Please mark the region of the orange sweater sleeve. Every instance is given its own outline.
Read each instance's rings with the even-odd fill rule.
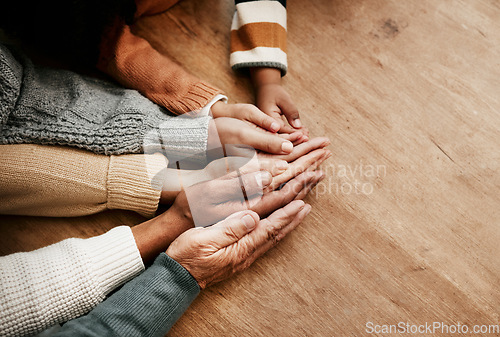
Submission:
[[[113,25],[103,35],[100,48],[100,54],[97,67],[102,71],[108,74],[124,86],[138,91],[157,104],[165,107],[170,111],[176,114],[181,114],[197,110],[203,107],[216,95],[222,91],[190,74],[179,65],[153,48],[148,41],[132,33],[130,27],[122,19],[117,19]],[[137,6],[136,17],[155,14],[166,8],[158,8],[159,0],[136,0]]]

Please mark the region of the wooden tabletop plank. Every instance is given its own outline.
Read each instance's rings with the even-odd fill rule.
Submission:
[[[500,183],[500,4],[496,1],[481,0],[473,1],[375,1],[288,1],[289,71],[283,82],[301,111],[302,118],[314,136],[328,136],[332,141],[330,148],[334,155],[322,168],[328,175],[305,200],[313,206],[313,211],[298,229],[244,273],[204,291],[170,332],[168,336],[366,336],[367,323],[384,324],[442,322],[446,324],[499,324],[499,296]],[[170,56],[195,74],[223,89],[232,102],[252,102],[252,92],[247,77],[232,73],[228,66],[229,28],[234,8],[231,1],[222,2],[186,0],[165,13],[141,20],[133,30],[149,39],[155,48]],[[141,222],[141,217],[125,212],[107,212],[84,218],[48,219],[5,216],[1,218],[0,245],[2,253],[31,249],[71,236],[85,237],[98,234],[122,222],[131,225]]]

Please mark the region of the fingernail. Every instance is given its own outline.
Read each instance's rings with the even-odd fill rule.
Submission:
[[[279,123],[275,122],[273,122],[270,127],[271,129],[272,130],[277,131],[281,128],[280,127]]]
[[[331,143],[329,139],[325,141],[324,141],[322,145],[325,146],[331,145],[329,144]]]
[[[258,173],[257,173],[255,177],[258,185],[261,188],[265,187],[263,186],[268,186],[271,182],[272,181],[272,177],[270,173],[266,171],[262,171]]]
[[[302,123],[301,123],[300,119],[295,119],[294,121],[293,119],[293,124],[295,128],[300,128],[302,127]]]
[[[241,219],[242,221],[248,229],[249,230],[253,230],[251,229],[255,228],[256,224],[255,220],[252,216],[247,214]]]
[[[299,200],[295,202],[300,203],[299,211],[303,209],[305,206],[306,205],[304,201],[303,200]]]
[[[285,171],[289,166],[288,162],[283,160],[281,162],[281,160],[277,162],[276,162],[275,166],[278,170],[282,171]]]
[[[292,152],[293,148],[293,144],[291,142],[287,141],[285,142],[283,142],[281,147],[282,151],[288,153]]]
[[[306,217],[310,212],[312,208],[312,206],[308,204],[304,207],[306,207],[305,214]]]

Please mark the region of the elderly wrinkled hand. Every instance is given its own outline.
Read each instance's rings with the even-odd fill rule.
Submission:
[[[197,280],[199,287],[203,289],[214,283],[221,281],[249,267],[254,261],[277,243],[297,226],[311,210],[311,206],[297,199],[286,206],[275,211],[267,218],[260,220],[258,214],[252,211],[244,211],[233,214],[224,220],[210,227],[190,229],[181,235],[169,246],[166,253],[186,269]]]

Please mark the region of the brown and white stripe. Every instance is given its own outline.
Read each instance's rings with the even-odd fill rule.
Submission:
[[[237,1],[235,14],[233,18],[231,30],[231,48],[230,63],[232,68],[236,69],[259,66],[280,68],[284,75],[287,70],[286,39],[286,7],[279,1],[251,1],[239,2]]]

